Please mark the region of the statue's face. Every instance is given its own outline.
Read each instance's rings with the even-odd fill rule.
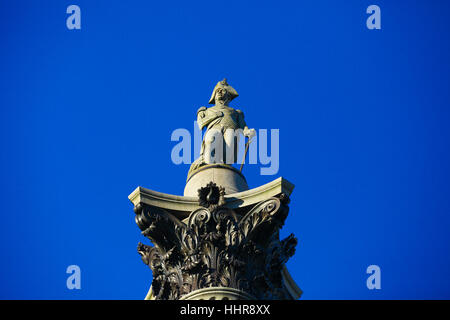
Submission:
[[[218,88],[216,91],[215,99],[216,101],[220,101],[225,103],[229,101],[229,95],[227,91],[223,88]]]

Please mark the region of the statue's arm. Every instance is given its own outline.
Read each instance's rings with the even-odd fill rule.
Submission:
[[[249,129],[246,123],[244,118],[244,114],[241,110],[237,110],[237,111],[239,115],[239,127],[243,129],[243,133],[245,137],[246,136],[250,138],[256,135],[256,133],[255,129]]]
[[[224,116],[223,112],[216,110],[212,108],[201,107],[197,112],[197,122],[200,129],[201,130],[215,120]]]
[[[204,129],[203,128],[206,124],[205,118],[206,116],[206,112],[207,108],[203,106],[197,110],[197,123],[200,130]]]

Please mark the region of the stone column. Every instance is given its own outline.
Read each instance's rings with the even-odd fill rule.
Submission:
[[[289,212],[289,198],[294,186],[285,179],[280,178],[260,187],[249,190],[243,176],[230,172],[227,176],[226,169],[215,166],[210,168],[204,168],[198,179],[188,181],[184,196],[169,195],[139,187],[128,197],[134,203],[135,219],[143,234],[153,243],[153,247],[139,243],[138,250],[145,264],[149,266],[153,273],[153,281],[146,299],[165,300],[169,299],[178,300],[206,300],[299,299],[301,291],[290,276],[284,264],[294,254],[297,240],[292,234],[285,239],[279,240],[279,232]],[[197,195],[193,196],[192,188],[198,188]]]

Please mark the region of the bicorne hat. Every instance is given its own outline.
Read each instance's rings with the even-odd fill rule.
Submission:
[[[212,93],[211,97],[209,101],[209,104],[214,104],[215,102],[215,98],[216,92],[218,88],[222,88],[227,91],[231,98],[230,101],[237,97],[238,95],[237,91],[227,83],[227,79],[225,77],[223,80],[218,82],[215,87]]]

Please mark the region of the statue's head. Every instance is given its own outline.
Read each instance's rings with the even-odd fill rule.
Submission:
[[[222,79],[224,80],[218,82],[214,89],[210,99],[209,104],[217,104],[218,102],[219,101],[225,105],[238,96],[238,94],[234,88],[233,88],[228,84],[226,79]]]

